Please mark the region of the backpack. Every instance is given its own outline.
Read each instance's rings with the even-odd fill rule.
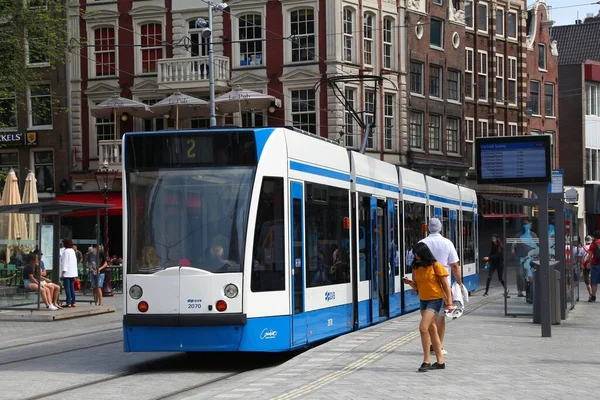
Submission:
[[[593,257],[591,261],[592,264],[595,265],[599,265],[600,263],[600,240],[597,240],[593,242],[594,246],[593,251]]]

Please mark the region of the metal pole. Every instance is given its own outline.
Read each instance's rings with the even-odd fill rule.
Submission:
[[[551,286],[550,281],[554,276],[554,268],[550,266],[548,228],[549,228],[548,213],[549,209],[548,204],[548,185],[539,185],[532,188],[537,197],[539,206],[538,231],[540,264],[537,272],[541,277],[536,281],[540,283],[539,292],[540,320],[542,337],[551,337],[551,295],[550,290]]]
[[[208,3],[209,24],[208,26],[211,31],[211,34],[208,39],[209,41],[208,57],[209,63],[208,69],[209,85],[210,116],[209,124],[210,128],[216,126],[216,113],[215,100],[214,77],[214,62],[213,33],[213,5]]]

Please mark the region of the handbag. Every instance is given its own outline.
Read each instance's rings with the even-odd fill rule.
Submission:
[[[488,270],[489,268],[489,262],[486,262],[483,268],[483,270]]]
[[[81,290],[81,282],[78,278],[74,278],[74,290],[77,291]]]

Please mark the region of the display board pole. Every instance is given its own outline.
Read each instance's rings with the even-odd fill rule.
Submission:
[[[551,337],[551,292],[550,294],[551,283],[550,279],[555,275],[550,271],[549,242],[549,221],[548,214],[549,210],[548,203],[548,184],[541,184],[539,185],[531,185],[530,188],[537,197],[539,206],[538,229],[540,266],[539,269],[540,278],[538,281],[540,285],[540,304],[540,311],[541,331],[542,337]]]

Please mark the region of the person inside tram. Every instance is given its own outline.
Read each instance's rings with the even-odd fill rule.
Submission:
[[[228,254],[228,246],[229,242],[225,236],[218,234],[213,239],[211,242],[209,258],[203,264],[203,269],[205,269],[212,272],[216,272],[220,270],[226,270],[230,266],[235,264],[231,261],[226,259],[225,254]]]

